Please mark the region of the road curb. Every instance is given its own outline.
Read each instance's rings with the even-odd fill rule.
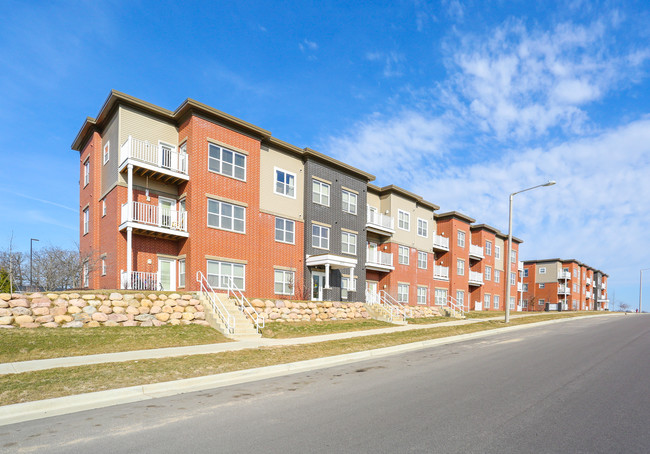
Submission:
[[[234,385],[321,369],[443,345],[457,343],[483,337],[488,337],[508,332],[574,320],[602,316],[592,315],[537,322],[440,338],[333,356],[257,368],[165,382],[128,387],[10,405],[0,406],[0,426],[116,405]]]

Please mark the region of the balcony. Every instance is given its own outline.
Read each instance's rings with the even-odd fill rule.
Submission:
[[[570,295],[571,293],[571,288],[565,285],[559,285],[558,288],[558,295]]]
[[[480,272],[469,271],[469,285],[472,286],[480,286],[484,284],[483,279],[483,274]]]
[[[591,299],[592,297],[592,293],[591,291],[587,291],[585,292],[585,296],[587,299]]]
[[[517,285],[517,291],[519,292],[523,292],[523,284],[522,282],[518,282]]]
[[[394,270],[393,261],[393,254],[380,251],[376,249],[372,249],[368,248],[366,256],[366,268],[371,270],[388,272]]]
[[[127,140],[122,146],[120,152],[120,160],[119,171],[122,172],[126,170],[128,165],[132,163],[134,173],[144,176],[155,178],[167,183],[177,184],[189,180],[188,169],[188,156],[186,152],[180,152],[173,146],[162,144],[155,144],[128,136]]]
[[[395,233],[394,226],[394,219],[391,217],[380,213],[375,209],[371,209],[371,207],[367,207],[367,217],[366,226],[367,230],[381,235],[390,236]]]
[[[586,280],[586,285],[591,285],[592,283],[592,279],[589,277],[587,277]]]
[[[522,271],[523,273],[524,269],[524,265],[523,261],[518,261],[518,271]]]
[[[433,274],[434,279],[445,280],[449,280],[449,267],[434,265],[434,269]]]
[[[128,227],[132,227],[135,233],[165,238],[188,237],[187,224],[187,212],[163,208],[158,205],[147,204],[139,202],[132,202],[132,217],[130,222],[129,217],[128,203],[123,204],[121,210],[121,224],[119,228],[122,231]]]
[[[121,289],[142,290],[156,291],[160,290],[158,282],[158,273],[144,272],[132,271],[129,279],[129,272],[121,270],[120,277]]]
[[[439,235],[434,235],[433,240],[433,249],[448,251],[449,251],[449,238]]]
[[[607,286],[606,282],[602,282],[601,287],[601,289],[605,290],[607,287]]]
[[[471,244],[470,243],[469,252],[469,257],[473,259],[480,260],[484,258],[484,256],[483,247],[477,245]]]
[[[568,271],[567,271],[561,270],[563,271],[559,271],[558,274],[557,279],[560,280],[570,280],[571,278],[571,273]]]
[[[607,298],[602,296],[597,299],[598,304],[599,303],[609,303],[609,299],[607,299]]]

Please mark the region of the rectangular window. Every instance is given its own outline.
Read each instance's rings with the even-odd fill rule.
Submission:
[[[545,304],[545,299],[539,299],[538,302],[540,306],[544,306]]]
[[[89,287],[89,267],[88,262],[84,262],[83,265],[82,274],[83,272],[83,287]]]
[[[501,271],[495,269],[494,272],[494,282],[496,283],[500,283],[500,275]]]
[[[219,289],[228,289],[231,282],[235,287],[241,291],[245,291],[245,265],[235,263],[219,261],[207,260],[207,280],[212,287]]]
[[[516,285],[516,274],[513,272],[511,272],[510,275],[510,285],[512,286]]]
[[[515,297],[510,297],[510,302],[509,306],[510,310],[514,310],[515,308]]]
[[[312,247],[322,249],[329,249],[329,228],[327,227],[317,225],[313,224],[312,227]]]
[[[500,259],[501,257],[501,247],[499,246],[495,246],[495,259]]]
[[[466,235],[464,231],[458,230],[457,237],[457,244],[458,246],[463,248],[465,247],[465,243]]]
[[[84,235],[88,233],[89,231],[89,208],[87,208],[83,210],[83,233]]]
[[[241,206],[235,205],[228,203],[211,199],[208,199],[208,226],[219,229],[242,233],[245,233],[245,208]]]
[[[428,237],[428,221],[421,219],[418,218],[417,223],[417,232],[418,236],[424,237]]]
[[[349,277],[342,277],[341,284],[341,298],[344,299],[348,299],[348,292],[352,291],[356,291],[357,285],[357,278],[354,278],[352,282],[352,288],[350,289],[349,281]]]
[[[460,290],[457,290],[456,297],[457,304],[461,306],[462,307],[464,307],[465,301],[464,303],[464,298],[465,292]]]
[[[517,261],[517,252],[515,251],[511,251],[511,263],[516,263]]]
[[[577,268],[574,268],[573,273],[574,277],[577,278],[579,277],[579,273]]]
[[[498,295],[494,295],[493,299],[494,305],[494,309],[499,309],[500,305],[500,296]]]
[[[426,305],[427,303],[427,287],[418,287],[417,290],[417,304],[422,305]]]
[[[275,181],[274,192],[277,194],[283,195],[288,197],[295,198],[295,182],[296,178],[295,174],[276,168],[275,171]]]
[[[410,231],[410,213],[400,210],[398,210],[398,227],[403,230]]]
[[[294,244],[295,232],[295,222],[287,219],[276,217],[275,222],[275,241],[280,242]]]
[[[106,265],[106,260],[107,259],[103,258],[101,260],[101,273],[103,277],[104,275],[105,277],[107,268]]]
[[[398,282],[398,302],[400,303],[404,303],[404,304],[408,303],[409,295],[409,284],[399,284]]]
[[[529,284],[525,283],[522,285],[523,291],[524,292],[528,292],[528,285]]]
[[[357,251],[357,236],[358,235],[346,232],[342,232],[342,238],[341,243],[342,253],[348,253],[346,254],[356,255]]]
[[[485,245],[485,255],[487,256],[491,256],[492,254],[492,242],[486,240]]]
[[[208,169],[213,172],[214,172],[243,181],[246,179],[246,155],[209,143],[209,150]]]
[[[330,185],[326,183],[316,180],[312,180],[312,202],[315,203],[326,206],[329,206],[330,190]]]
[[[109,161],[110,157],[110,141],[109,141],[104,145],[103,152],[103,165],[104,165]]]
[[[279,270],[274,270],[274,290],[275,294],[286,295],[294,295],[294,286],[295,272],[291,271]]]
[[[418,267],[421,269],[427,269],[427,265],[428,257],[426,252],[424,252],[418,251]]]
[[[185,287],[185,261],[186,260],[182,259],[178,261],[178,282],[179,282],[178,286],[181,287]]]
[[[484,309],[489,309],[491,306],[491,295],[489,294],[485,294],[484,297]]]
[[[90,173],[90,169],[89,160],[85,160],[87,161],[84,164],[84,176],[83,174],[84,187],[89,184]]]
[[[403,246],[399,246],[398,253],[398,263],[401,264],[405,265],[409,265],[409,257],[410,251],[408,247]]]
[[[574,292],[578,292],[578,285],[579,284],[575,283],[573,285],[573,290]]]
[[[545,284],[544,283],[540,283],[539,286],[540,290],[541,289],[545,288]]]
[[[435,291],[435,305],[442,306],[446,306],[447,302],[447,290],[445,289],[440,289],[436,288]]]
[[[465,275],[465,261],[461,259],[457,259],[457,274],[458,276],[462,276]]]
[[[485,280],[491,280],[492,276],[492,269],[490,266],[486,266],[484,276],[485,274]]]
[[[539,274],[541,275],[546,274],[546,267],[540,267],[539,270]]]
[[[523,272],[523,277],[527,278],[528,276],[528,269],[524,269]]]
[[[104,200],[102,200],[102,217],[106,216],[107,210],[106,205],[106,201]]]
[[[357,213],[357,194],[344,190],[342,190],[342,210],[345,212],[356,215]]]

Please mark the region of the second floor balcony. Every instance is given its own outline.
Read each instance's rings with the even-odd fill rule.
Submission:
[[[437,234],[433,236],[433,249],[440,250],[449,251],[449,238],[439,235],[438,236]]]
[[[517,291],[519,292],[523,292],[523,284],[522,282],[518,282],[517,285]]]
[[[434,270],[433,275],[434,279],[445,280],[449,280],[449,267],[447,267],[439,265],[434,265]]]
[[[393,254],[380,251],[375,248],[368,248],[366,254],[366,268],[369,269],[379,271],[386,271],[386,272],[394,270],[393,259]]]
[[[187,212],[173,209],[169,209],[163,206],[143,203],[139,202],[132,202],[132,210],[130,220],[129,217],[129,208],[128,203],[123,204],[121,208],[121,219],[120,230],[124,230],[128,227],[132,227],[136,233],[168,238],[188,237],[187,222]]]
[[[585,292],[585,296],[587,299],[591,299],[592,297],[592,293],[591,291],[587,291]]]
[[[130,136],[122,146],[121,145],[119,171],[121,172],[126,170],[129,164],[133,165],[134,173],[155,178],[170,183],[178,183],[189,180],[188,169],[188,156],[186,152],[180,151],[174,146],[162,143],[153,143]]]
[[[586,280],[586,285],[591,285],[592,283],[592,279],[589,277],[587,277]]]
[[[367,208],[367,213],[366,226],[368,230],[382,235],[389,236],[395,233],[394,226],[394,220],[392,217],[382,214],[376,209],[369,206]]]
[[[560,280],[567,280],[571,279],[571,275],[570,271],[560,270],[562,271],[558,271],[558,275],[557,279]]]
[[[559,285],[558,288],[558,295],[570,295],[571,293],[571,288],[565,285]]]
[[[470,258],[479,260],[484,258],[484,254],[483,247],[477,245],[471,244],[470,243],[469,252],[469,256]]]
[[[469,285],[474,286],[480,286],[484,284],[483,277],[483,273],[479,272],[471,271],[469,271]]]

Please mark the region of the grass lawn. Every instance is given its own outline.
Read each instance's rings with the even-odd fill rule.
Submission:
[[[272,338],[279,339],[311,336],[353,331],[356,331],[396,326],[390,323],[371,319],[365,319],[361,320],[336,320],[316,322],[267,322],[265,327],[262,331],[262,336],[266,338]]]
[[[505,317],[505,311],[471,311],[465,313],[466,318],[482,318]],[[511,315],[519,314],[521,313],[511,312]]]
[[[436,323],[447,322],[457,320],[452,317],[440,316],[437,317],[412,318],[407,319],[408,324],[432,324]]]
[[[118,352],[135,350],[216,343],[230,341],[225,336],[210,327],[195,325],[183,326],[137,327],[103,327],[74,329],[52,328],[23,329],[3,330],[1,334],[0,351],[0,362],[11,362],[40,359]]]
[[[0,376],[0,404],[4,405],[117,388],[221,373],[336,355],[468,333],[505,327],[505,322],[493,320],[458,326],[448,326],[368,336],[289,347],[270,347],[213,354],[101,364],[4,375]],[[509,326],[520,325],[554,319],[578,317],[586,313],[553,313],[512,319]]]

